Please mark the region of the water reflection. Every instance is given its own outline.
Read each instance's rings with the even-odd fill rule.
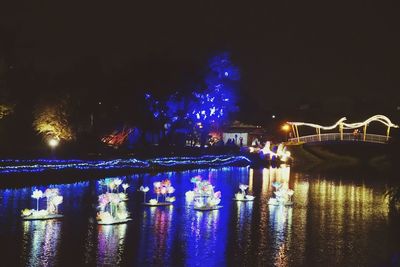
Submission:
[[[235,256],[236,260],[235,264],[243,266],[243,265],[247,265],[251,257],[250,252],[252,248],[252,241],[253,217],[253,202],[243,202],[237,201],[235,204],[236,214],[234,214],[232,219],[234,226],[233,240],[234,244],[233,249],[233,253]]]
[[[174,208],[172,204],[171,206],[161,207],[153,207],[145,208],[143,213],[142,226],[143,228],[141,232],[140,245],[141,255],[145,255],[142,260],[145,261],[146,265],[159,265],[168,262],[170,258],[172,246],[172,239],[171,226],[173,223],[173,218]]]
[[[292,207],[279,206],[275,206],[269,205],[270,219],[270,225],[272,232],[271,238],[272,240],[271,246],[273,249],[273,254],[275,254],[273,257],[276,266],[288,266],[289,261],[288,260],[287,250],[291,247],[291,238],[292,228],[291,230],[292,222]]]
[[[18,260],[24,265],[54,266],[71,262],[70,266],[86,265],[179,266],[187,265],[234,266],[240,265],[251,266],[384,266],[399,249],[400,232],[398,225],[400,218],[389,215],[387,204],[381,195],[386,187],[380,176],[372,181],[358,177],[343,179],[339,177],[328,177],[293,172],[287,165],[280,168],[251,169],[245,168],[227,168],[215,170],[198,170],[151,175],[143,174],[132,180],[127,204],[133,217],[132,223],[112,226],[98,226],[95,221],[87,221],[95,216],[95,208],[100,190],[96,182],[56,186],[62,191],[64,198],[63,213],[65,218],[61,221],[20,221],[20,210],[32,205],[31,188],[0,191],[0,238],[10,245],[6,255],[13,263],[4,266],[18,266]],[[198,174],[213,180],[217,189],[222,191],[222,209],[209,212],[197,212],[185,203],[185,192],[193,188],[190,178]],[[136,189],[143,184],[149,184],[169,176],[176,189],[177,200],[172,207],[145,208],[140,204],[144,196]],[[267,202],[274,189],[271,184],[277,180],[286,187],[294,190],[293,207],[268,206]],[[249,184],[249,192],[256,197],[254,202],[236,202],[231,200],[238,189],[239,183]]]
[[[97,258],[97,266],[108,266],[121,265],[123,258],[125,250],[125,244],[127,224],[120,224],[116,225],[98,225],[98,235]]]
[[[188,227],[189,232],[186,237],[186,266],[199,266],[199,264],[206,266],[211,266],[216,264],[216,262],[220,261],[224,254],[224,243],[227,241],[223,239],[225,230],[220,227],[220,210],[206,211],[208,212],[196,211],[192,211],[189,212],[191,216]]]
[[[55,266],[58,260],[57,256],[59,252],[59,237],[61,225],[61,222],[57,220],[38,220],[34,221],[22,221],[23,233],[23,245],[21,258],[23,262],[26,262],[28,266]]]
[[[253,183],[254,171],[255,170],[251,169],[249,171],[249,181],[248,185],[249,185],[248,191],[250,195],[252,195],[253,189]]]
[[[321,249],[313,255],[308,255],[308,261],[317,261],[326,262],[328,258],[334,257],[339,265],[345,262],[353,264],[352,261],[361,263],[366,266],[367,262],[360,259],[355,260],[351,255],[358,254],[360,250],[368,250],[368,239],[359,235],[360,232],[368,233],[370,237],[374,236],[375,226],[372,222],[377,220],[381,221],[388,217],[388,208],[382,197],[375,194],[373,188],[368,187],[364,184],[358,184],[351,182],[346,184],[340,181],[330,181],[320,177],[314,180],[309,189],[311,193],[308,205],[308,223],[314,227],[316,233],[319,233],[319,238],[314,240],[312,246],[316,246]]]

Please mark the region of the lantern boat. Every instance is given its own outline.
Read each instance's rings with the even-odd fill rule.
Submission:
[[[186,199],[191,202],[193,202],[193,209],[201,211],[206,211],[217,210],[223,207],[219,205],[221,201],[221,191],[214,192],[214,186],[210,182],[206,180],[202,180],[200,176],[195,176],[197,177],[192,178],[191,182],[195,184],[193,191],[186,192]]]
[[[21,216],[23,220],[41,220],[54,219],[58,219],[63,217],[63,215],[58,213],[58,207],[63,201],[63,197],[59,195],[58,189],[52,189],[48,188],[50,189],[46,189],[44,193],[40,190],[35,189],[31,197],[37,199],[37,204],[36,209],[25,209],[21,211]],[[45,196],[47,200],[47,208],[45,209],[39,210],[39,200]]]
[[[119,178],[114,178],[116,179],[110,178],[106,178],[106,179],[99,181],[100,186],[105,186],[106,188],[106,192],[112,193],[116,193],[118,194],[121,201],[128,201],[128,195],[126,191],[130,186],[128,183],[123,183],[123,181]],[[123,189],[123,193],[122,191],[121,193],[119,189],[121,185]]]
[[[279,206],[281,205],[286,206],[292,206],[293,204],[292,197],[294,193],[294,191],[290,189],[286,189],[282,188],[282,184],[276,182],[272,184],[276,189],[275,193],[274,191],[275,197],[271,197],[268,202],[268,205]]]
[[[121,198],[119,193],[112,193],[108,192],[99,196],[99,203],[97,216],[97,220],[98,224],[105,225],[111,225],[116,224],[125,223],[131,220],[130,215],[126,208],[126,204]]]
[[[146,198],[146,194],[149,190],[149,187],[145,187],[141,186],[140,189],[144,194],[144,198],[143,205],[148,206],[170,206],[177,199],[173,196],[170,195],[175,192],[175,188],[171,185],[171,183],[169,179],[164,179],[166,180],[155,182],[153,183],[154,189],[155,194],[156,192],[156,198],[150,199],[147,203]]]
[[[234,200],[237,201],[245,202],[254,201],[255,197],[251,195],[246,194],[246,189],[248,189],[248,185],[241,184],[240,183],[239,188],[241,191],[235,194]]]

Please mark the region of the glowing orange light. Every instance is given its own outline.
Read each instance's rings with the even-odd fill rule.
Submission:
[[[282,125],[281,129],[286,132],[290,130],[290,126],[287,124],[283,124],[285,125]]]

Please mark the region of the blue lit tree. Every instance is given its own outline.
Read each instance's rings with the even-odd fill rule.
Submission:
[[[214,57],[209,61],[208,72],[205,78],[204,89],[195,91],[190,97],[184,97],[178,93],[171,94],[164,102],[154,97],[149,93],[145,94],[146,104],[152,120],[147,123],[151,125],[152,130],[163,134],[162,138],[174,136],[176,133],[183,134],[187,134],[190,132],[199,134],[202,145],[204,145],[206,141],[208,133],[214,129],[218,130],[228,119],[231,113],[237,111],[235,89],[240,77],[238,68],[232,64],[228,53],[223,53]],[[185,138],[178,138],[181,140]]]
[[[147,108],[147,114],[144,114],[144,115],[146,122],[143,126],[144,126],[143,131],[143,137],[145,141],[146,139],[146,135],[149,134],[153,137],[155,135],[157,135],[159,140],[162,131],[162,127],[164,123],[165,113],[165,107],[164,103],[149,93],[145,93],[145,100]]]
[[[151,125],[150,130],[158,134],[160,139],[164,139],[169,138],[173,135],[176,130],[180,128],[184,125],[186,121],[185,111],[185,98],[179,94],[175,93],[171,95],[165,100],[160,100],[156,98],[149,93],[148,92],[145,96],[146,103],[149,111],[150,111],[151,117],[147,124]]]
[[[237,111],[235,90],[236,85],[240,78],[239,69],[232,64],[228,53],[223,53],[212,58],[209,62],[209,72],[205,79],[206,89],[193,93],[194,99],[190,106],[190,110],[188,115],[195,125],[201,129],[201,143],[204,145],[207,135],[211,129],[218,129],[225,123],[226,123],[231,113]]]

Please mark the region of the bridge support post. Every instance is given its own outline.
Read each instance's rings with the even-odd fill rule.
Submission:
[[[296,132],[298,143],[300,143],[299,134],[298,127],[299,126],[295,125]]]
[[[320,142],[321,140],[321,129],[319,128],[317,128],[317,132],[319,140]]]
[[[295,126],[293,125],[291,125],[291,127],[293,134],[293,138],[297,138],[296,131],[295,130]]]
[[[367,124],[364,125],[363,134],[363,141],[366,141],[366,134],[367,128]]]
[[[388,126],[387,130],[386,141],[390,140],[389,139],[390,129],[392,127]]]
[[[340,136],[340,140],[343,140],[343,125],[342,121],[339,125]]]

